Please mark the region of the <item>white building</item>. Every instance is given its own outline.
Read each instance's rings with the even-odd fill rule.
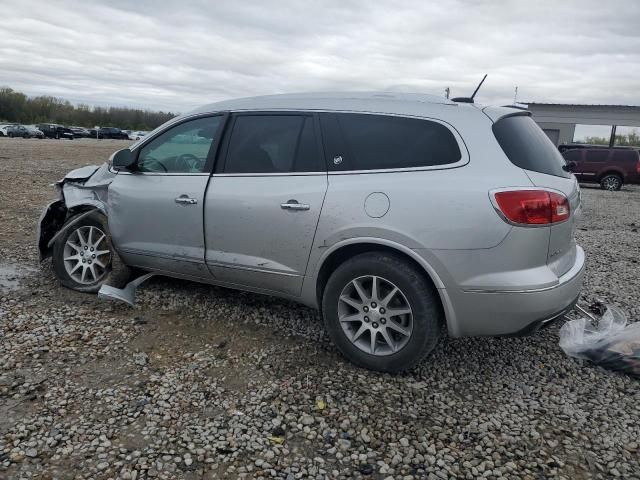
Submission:
[[[544,103],[532,102],[527,104],[533,118],[556,145],[573,143],[576,125],[594,125],[611,127],[609,136],[611,145],[616,132],[616,127],[640,127],[640,106],[616,105],[589,105]]]

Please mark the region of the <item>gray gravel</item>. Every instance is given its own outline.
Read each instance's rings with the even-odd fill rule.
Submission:
[[[0,178],[9,180],[0,208],[0,478],[84,479],[199,478],[585,478],[640,478],[640,388],[637,380],[568,358],[559,350],[557,325],[530,338],[492,338],[449,340],[409,375],[391,376],[360,370],[342,359],[327,339],[316,312],[284,301],[169,279],[155,279],[139,292],[137,308],[101,302],[95,296],[71,292],[58,285],[48,264],[37,265],[32,236],[39,209],[51,192],[46,185],[66,170],[119,147],[119,142],[76,141],[68,142],[0,139]],[[585,218],[577,235],[589,258],[582,304],[598,299],[617,305],[633,319],[640,319],[638,267],[640,253],[640,187],[628,187],[616,194],[584,187]],[[68,160],[56,161],[44,159],[57,155]]]

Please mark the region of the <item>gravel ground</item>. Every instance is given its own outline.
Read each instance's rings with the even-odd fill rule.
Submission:
[[[327,339],[316,312],[285,301],[170,279],[152,280],[139,294],[135,310],[62,288],[54,278],[49,262],[39,265],[34,240],[35,226],[42,205],[54,195],[50,184],[72,168],[102,161],[127,142],[86,140],[74,141],[0,139],[0,446],[0,478],[78,479],[203,478],[568,478],[640,478],[640,388],[637,380],[568,358],[559,350],[557,325],[529,338],[490,338],[447,340],[422,364],[409,374],[394,376],[359,370],[341,358]],[[598,299],[618,305],[633,319],[640,319],[638,267],[640,256],[640,187],[630,187],[615,193],[583,188],[584,219],[577,235],[589,258],[582,304]]]

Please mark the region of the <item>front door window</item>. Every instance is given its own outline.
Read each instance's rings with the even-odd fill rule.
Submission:
[[[163,133],[141,148],[137,163],[138,171],[143,172],[166,173],[201,173],[206,170],[207,162],[210,157],[209,153],[222,121],[222,115],[191,120],[180,124]]]

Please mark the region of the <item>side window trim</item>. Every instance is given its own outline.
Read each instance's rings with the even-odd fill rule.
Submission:
[[[191,121],[206,118],[223,117],[217,130],[213,141],[207,154],[207,159],[203,168],[202,172],[193,173],[189,172],[135,172],[136,175],[187,176],[208,176],[212,174],[215,165],[222,140],[222,136],[229,119],[229,111],[219,112],[195,115],[185,118],[168,126],[164,129],[158,132],[137,145],[134,151],[136,162],[138,162],[140,154],[144,147],[167,132],[178,126]],[[132,174],[128,172],[119,172],[126,174]]]
[[[269,111],[265,110],[255,111],[248,110],[246,111],[235,111],[229,112],[229,117],[226,122],[227,127],[224,131],[224,135],[219,145],[217,158],[212,175],[225,177],[256,176],[296,176],[327,175],[327,170],[324,158],[324,152],[318,115],[316,112],[300,110],[287,110]],[[270,173],[266,172],[258,173],[225,173],[230,141],[235,125],[237,119],[242,116],[299,116],[313,119],[313,132],[315,137],[316,151],[319,156],[321,165],[324,169],[312,172],[280,172]],[[299,140],[302,133],[302,129],[299,134]]]

